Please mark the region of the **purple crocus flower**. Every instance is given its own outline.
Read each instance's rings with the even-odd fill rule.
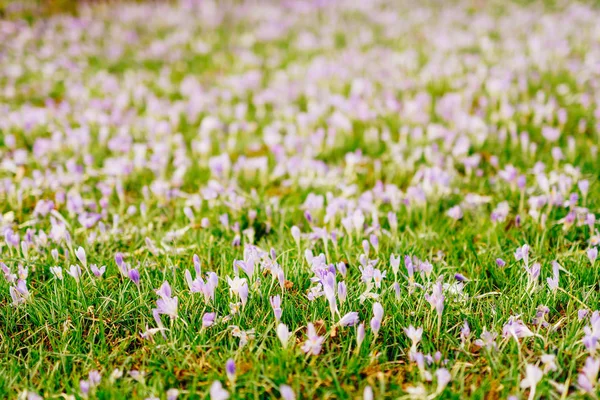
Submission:
[[[212,312],[214,313],[205,313],[202,318],[202,327],[205,328],[209,327],[213,325],[216,317],[216,313]]]
[[[338,323],[339,326],[343,327],[352,326],[356,325],[359,321],[359,317],[357,312],[350,312],[341,317],[341,318]]]
[[[271,296],[270,299],[270,303],[273,310],[276,321],[279,322],[281,318],[282,313],[281,304],[281,299],[279,295],[275,295],[277,296]]]
[[[164,281],[160,288],[156,292],[160,298],[156,302],[158,307],[155,309],[158,315],[162,314],[167,315],[172,319],[176,319],[178,316],[178,297],[171,297],[171,288],[168,282]]]
[[[312,355],[318,355],[320,352],[325,338],[317,334],[316,329],[312,323],[309,323],[307,327],[307,339],[302,346],[302,350],[306,353]]]
[[[138,270],[136,269],[130,269],[128,272],[128,276],[131,281],[137,286],[139,286],[140,280],[140,274]]]
[[[95,264],[92,264],[90,267],[91,270],[95,277],[96,276],[98,278],[102,277],[106,270],[106,266],[103,266],[99,267]]]
[[[295,394],[293,390],[290,386],[283,384],[279,386],[279,389],[280,393],[283,400],[296,400],[296,398]]]
[[[227,360],[225,367],[228,380],[233,383],[235,381],[236,369],[235,363],[233,359],[232,360],[231,358]]]
[[[589,260],[592,265],[594,264],[597,258],[598,254],[598,249],[597,247],[593,247],[587,250],[587,256]]]

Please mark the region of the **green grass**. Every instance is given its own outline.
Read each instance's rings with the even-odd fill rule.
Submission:
[[[114,15],[121,5],[94,7],[90,19],[104,25],[101,36],[89,27],[79,30],[82,52],[69,48],[69,18],[65,14],[22,17],[28,22],[15,31],[33,32],[49,20],[51,35],[38,35],[18,46],[13,33],[2,33],[0,69],[21,65],[24,72],[17,78],[0,74],[0,101],[12,117],[0,117],[0,185],[0,228],[35,237],[27,252],[0,239],[0,258],[15,274],[19,265],[27,266],[28,300],[15,306],[8,290],[15,285],[0,277],[0,398],[17,398],[30,390],[47,398],[82,397],[80,384],[93,369],[102,373],[102,382],[89,393],[92,399],[166,397],[167,389],[178,388],[181,398],[206,398],[213,381],[220,380],[233,398],[279,398],[282,383],[292,387],[298,398],[361,398],[366,386],[371,386],[377,398],[407,397],[411,387],[423,385],[429,397],[491,399],[530,395],[531,390],[519,388],[528,364],[541,366],[540,355],[555,354],[557,369],[546,373],[535,391],[535,399],[583,398],[576,379],[590,353],[581,342],[590,319],[578,320],[578,310],[596,311],[600,302],[598,261],[592,265],[586,254],[598,232],[584,224],[564,225],[569,206],[542,207],[545,223],[531,215],[530,197],[547,194],[533,172],[536,162],[544,162],[553,190],[568,198],[582,178],[590,181],[590,192],[576,204],[597,216],[600,207],[599,162],[592,149],[598,142],[596,99],[584,104],[558,92],[562,83],[574,93],[597,97],[597,76],[582,61],[595,45],[594,20],[571,16],[563,37],[576,49],[547,68],[522,48],[526,68],[515,67],[510,40],[537,32],[550,41],[554,33],[538,22],[532,29],[517,14],[534,15],[540,4],[519,9],[446,5],[464,20],[453,25],[437,9],[422,22],[410,4],[388,6],[407,24],[406,33],[391,30],[397,25],[352,9],[319,10],[303,17],[274,4],[291,26],[276,39],[245,43],[270,17],[252,10],[241,12],[228,2],[223,22],[213,27],[182,12],[176,22],[164,23],[167,7],[136,6],[149,14],[124,23]],[[363,344],[357,347],[357,327],[337,327],[324,296],[310,302],[307,296],[314,274],[304,254],[326,254],[328,263],[345,262],[348,298],[338,305],[340,315],[356,311],[367,330]],[[246,307],[230,316],[231,297],[227,281],[248,245],[274,250],[287,282],[284,290],[268,271],[257,268]],[[559,142],[549,143],[541,134],[542,124],[530,109],[519,109],[510,117],[502,117],[500,104],[538,106],[537,92],[553,97],[569,114]],[[386,313],[377,336],[369,327],[374,299],[364,299],[359,260],[372,231],[380,241],[368,254],[387,275],[376,294]],[[453,380],[436,393],[437,377],[429,382],[409,356],[411,342],[403,330],[410,325],[424,329],[418,351],[442,359],[424,367],[429,374],[446,367]],[[495,22],[481,32],[497,47],[490,53],[480,41],[445,49],[436,46],[435,38],[450,33],[470,34],[470,15],[488,15]],[[167,280],[179,300],[178,319],[161,318],[168,330],[145,340],[140,333],[158,326],[152,316],[158,297],[155,291]],[[201,293],[190,293],[183,275],[197,253],[204,272],[214,271],[220,278],[214,301],[205,302]],[[398,298],[391,287],[395,280],[389,260],[391,254],[415,256],[434,265],[431,274],[414,273],[418,287],[411,286],[401,261]],[[483,124],[484,137],[435,110],[449,92],[466,96],[460,108]],[[267,157],[267,172],[231,170],[224,179],[211,172],[209,157],[227,153],[233,165],[243,158]],[[440,319],[425,298],[438,280],[452,286],[457,272],[467,277],[462,296],[445,287],[445,306]],[[491,94],[479,72],[495,68],[525,77],[525,88],[514,79],[504,93]],[[52,231],[51,218],[33,213],[39,200],[55,200],[54,217],[64,219],[71,240],[42,240]],[[65,194],[92,204],[87,211],[105,209],[101,222],[88,229],[81,225],[76,205],[56,200]],[[71,265],[80,264],[73,252],[81,245],[85,249],[88,264],[106,265],[105,275],[97,280],[86,267],[79,283],[66,273]],[[269,296],[282,295],[282,322],[293,332],[288,349],[280,346]],[[529,287],[523,261],[515,261],[514,251],[525,243],[530,245],[530,261],[542,264],[535,288]],[[347,101],[359,77],[373,84],[363,100],[376,116],[362,119],[360,105],[337,101]],[[325,340],[321,354],[312,357],[301,350],[308,323],[315,323]],[[311,211],[314,222],[307,222],[303,205],[309,194],[325,196],[325,207],[340,201],[340,211],[326,220],[326,208]],[[463,134],[468,138],[468,155],[481,154],[480,172],[466,170],[462,155],[453,153],[454,139]],[[501,334],[511,316],[518,316],[536,335],[518,340]],[[146,151],[139,166],[133,147],[121,153],[108,142],[123,132]],[[329,140],[330,116],[340,108],[353,126]],[[511,164],[528,179],[525,191],[501,179],[498,172]],[[213,115],[224,125],[208,133],[207,155],[198,150],[203,119]],[[118,251],[141,275],[139,287],[120,273],[114,258]],[[346,233],[343,218],[361,206],[367,229]],[[297,48],[298,33],[309,30],[325,40],[309,51]],[[254,70],[263,73],[257,88],[242,91],[240,75]],[[449,181],[429,188],[419,176],[438,170],[448,174]],[[497,333],[498,350],[488,350],[475,344],[484,331]],[[546,284],[555,259],[562,267],[559,290],[551,291]],[[179,89],[187,76],[201,84],[196,101]],[[422,93],[431,98],[416,110],[424,112],[425,122],[405,110]],[[46,121],[31,127],[26,119],[51,100]],[[131,172],[117,177],[107,170],[121,158],[133,164]],[[506,220],[495,223],[489,215],[504,200],[511,206]],[[533,155],[510,132],[526,132],[538,146]],[[254,331],[255,337],[241,347],[230,326]],[[147,52],[159,40],[174,40],[168,52],[154,57]],[[326,242],[309,237],[314,228],[324,228],[338,236]],[[462,67],[448,74],[424,74],[428,67],[451,67],[455,61]],[[235,384],[226,380],[225,362],[234,358],[237,369]],[[469,208],[464,202],[469,193],[490,197],[483,204]],[[461,203],[465,217],[456,221],[445,215],[448,209]],[[414,68],[391,59],[411,51],[415,52]],[[398,111],[380,106],[388,94],[403,104]],[[202,316],[216,311],[216,325],[202,329]],[[544,326],[532,322],[541,306],[548,307]],[[56,146],[40,157],[35,150],[47,139]],[[192,49],[201,38],[212,50],[204,55]],[[566,4],[545,14],[555,25]],[[16,166],[14,148],[26,151],[26,162]],[[551,154],[553,146],[562,148],[566,159],[556,162]],[[297,225],[304,234],[299,244],[292,238],[291,227]],[[161,181],[178,192],[169,197],[158,189]],[[430,190],[420,205],[411,190]],[[463,342],[460,335],[465,320],[473,333]],[[245,118],[234,116],[238,104],[249,106]],[[426,136],[439,127],[452,133],[443,137]],[[64,280],[56,279],[49,268],[63,267]],[[217,182],[223,189],[214,199],[207,192]],[[112,108],[122,93],[128,96],[121,109]],[[42,67],[56,61],[56,73],[44,73]],[[388,212],[397,214],[398,228],[389,225]],[[185,206],[194,208],[194,222],[184,215]],[[110,55],[114,44],[123,47],[120,57]],[[463,78],[470,76],[478,81],[468,90]],[[362,29],[375,37],[360,44]],[[321,67],[329,62],[336,71],[328,75]],[[219,224],[221,215],[228,214],[229,228]],[[72,70],[60,63],[62,57],[76,65]],[[143,371],[143,378],[134,379],[128,371]],[[315,117],[307,122],[298,115],[313,112]],[[69,133],[84,126],[90,135]],[[508,262],[502,269],[495,264],[498,257]],[[69,12],[57,3],[47,9]],[[74,163],[83,167],[82,174],[72,172]],[[586,119],[587,126],[578,133],[579,120]],[[477,58],[477,67],[464,60],[469,56]],[[47,61],[44,46],[54,47]],[[569,178],[568,183],[557,183],[561,174]],[[59,250],[58,262],[53,259],[51,249]],[[111,187],[105,196],[99,183]],[[42,60],[37,67],[27,57]],[[198,107],[197,116],[185,107]],[[159,251],[146,244],[149,237]],[[442,33],[431,36],[436,25]]]

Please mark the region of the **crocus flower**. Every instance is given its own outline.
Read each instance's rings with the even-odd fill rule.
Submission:
[[[88,380],[80,380],[80,391],[83,398],[88,398],[91,386]]]
[[[290,386],[283,384],[279,386],[279,390],[280,392],[282,400],[295,400],[296,398],[295,394],[293,390]]]
[[[74,278],[76,282],[79,282],[80,278],[82,274],[81,267],[80,269],[79,265],[71,265],[67,273]]]
[[[449,371],[445,368],[441,368],[437,370],[436,370],[435,374],[437,381],[437,386],[436,393],[441,393],[445,388],[451,380],[451,375]]]
[[[228,282],[230,287],[230,295],[238,295],[243,305],[245,305],[247,301],[248,295],[248,287],[247,282],[245,278],[240,278],[236,276],[232,279],[228,278]]]
[[[75,254],[77,258],[80,262],[83,267],[86,268],[87,266],[87,259],[85,250],[80,246],[75,252]]]
[[[461,340],[463,343],[469,338],[471,334],[471,330],[469,325],[467,321],[465,320],[462,328],[460,334]]]
[[[419,342],[421,341],[423,330],[420,326],[419,328],[414,328],[413,325],[409,325],[409,327],[404,329],[405,334],[406,334],[411,341],[412,342],[411,347],[411,352],[416,352],[416,348]]]
[[[586,360],[585,364],[578,376],[578,386],[584,391],[593,396],[595,395],[596,389],[598,385],[598,375],[600,368],[600,360],[589,356]]]
[[[320,352],[325,338],[317,334],[316,330],[313,324],[309,322],[307,329],[307,340],[303,343],[302,350],[306,353],[312,355],[318,355]]]
[[[63,273],[62,268],[58,266],[53,266],[55,267],[50,267],[50,271],[57,279],[62,281],[63,279]]]
[[[538,367],[532,364],[526,364],[526,372],[525,377],[521,381],[520,386],[523,390],[529,388],[530,392],[529,397],[530,400],[535,398],[535,394],[536,388],[538,384],[541,380],[544,374],[542,370]]]
[[[374,333],[376,337],[378,333],[381,326],[382,321],[384,312],[382,305],[378,302],[377,302],[373,304],[373,315],[374,315],[370,322],[371,330],[372,328],[373,334]]]
[[[235,363],[233,359],[232,360],[231,358],[227,360],[225,367],[228,380],[232,383],[235,381],[236,369]]]
[[[156,292],[160,298],[156,302],[157,306],[156,311],[158,315],[162,314],[167,315],[172,319],[176,319],[178,316],[177,308],[178,309],[178,297],[171,297],[171,288],[168,282],[164,281],[160,288]]]
[[[281,304],[281,299],[279,295],[275,295],[277,296],[271,296],[270,299],[270,303],[273,310],[276,321],[279,322],[281,318],[282,313]]]
[[[518,248],[515,252],[515,260],[518,261],[523,260],[523,261],[527,267],[528,266],[529,260],[529,246],[526,244],[522,245],[524,246]]]
[[[285,324],[279,323],[277,327],[277,336],[281,343],[283,348],[286,348],[288,344],[288,341],[290,337],[290,333],[287,326]]]
[[[551,278],[547,278],[547,283],[550,290],[555,291],[558,289],[559,285],[559,271],[560,265],[555,261],[552,262],[553,273],[553,277]]]
[[[517,341],[521,338],[529,337],[534,335],[532,331],[517,317],[510,317],[508,321],[503,328],[502,334],[504,338],[513,337]]]
[[[444,308],[444,301],[445,297],[443,294],[443,287],[441,282],[439,282],[434,286],[431,294],[425,294],[425,298],[430,304],[432,308],[436,310],[438,317],[442,315]]]
[[[174,388],[170,388],[172,389],[167,390],[166,395],[167,400],[176,400],[179,395],[179,390]]]
[[[597,247],[593,247],[587,250],[587,256],[589,260],[592,265],[594,264],[596,260],[598,255],[598,251]]]
[[[95,277],[96,276],[98,278],[102,277],[106,270],[106,266],[103,266],[99,267],[95,264],[92,264],[90,267],[91,270]]]
[[[459,220],[463,218],[463,212],[460,206],[457,205],[451,208],[447,211],[447,215],[451,218],[455,220]]]
[[[139,286],[140,280],[140,274],[138,270],[136,269],[130,269],[128,272],[128,276],[131,281],[137,286]]]
[[[485,329],[484,330],[480,336],[480,339],[475,340],[475,344],[479,347],[484,347],[488,350],[495,350],[497,349],[497,345],[496,340],[498,334],[494,332],[490,332]]]
[[[392,253],[392,255],[390,255],[390,264],[392,268],[392,272],[393,272],[396,279],[399,271],[400,260],[400,256],[395,257]]]
[[[214,313],[207,313],[203,314],[202,321],[202,327],[205,328],[209,327],[213,325],[216,317],[216,313],[212,312]]]
[[[543,373],[547,373],[551,371],[556,371],[558,368],[555,362],[556,358],[557,357],[553,354],[543,354],[540,358],[540,360],[543,366]]]
[[[300,229],[296,226],[294,224],[291,229],[291,234],[293,238],[299,247],[300,243],[301,233]]]
[[[24,279],[19,279],[16,284],[17,285],[9,287],[9,292],[14,306],[19,306],[17,305],[23,304],[29,299],[30,295],[29,291],[27,287],[27,283]]]
[[[347,287],[345,283],[345,282],[342,281],[338,283],[337,292],[338,299],[340,300],[340,303],[344,303],[346,301],[347,295]]]
[[[210,396],[211,400],[227,400],[229,397],[229,393],[223,387],[220,381],[214,381],[210,389]]]
[[[363,400],[373,400],[374,397],[373,390],[371,387],[372,386],[367,385],[364,390],[363,393]]]
[[[357,349],[360,349],[361,345],[364,340],[365,336],[365,327],[364,323],[360,323],[358,326],[357,331],[356,342],[357,340]]]
[[[351,326],[352,326],[356,325],[359,321],[359,317],[357,312],[350,312],[346,314],[339,320],[338,325],[342,327]]]

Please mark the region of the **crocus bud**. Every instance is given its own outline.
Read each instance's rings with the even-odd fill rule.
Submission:
[[[227,360],[226,365],[226,371],[227,377],[232,384],[235,380],[235,377],[236,369],[234,360],[230,358],[230,359]]]

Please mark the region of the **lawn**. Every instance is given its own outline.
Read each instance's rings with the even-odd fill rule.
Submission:
[[[443,2],[323,0],[243,1],[184,0],[168,2],[0,2],[0,348],[0,398],[98,399],[382,399],[555,399],[596,398],[600,393],[600,272],[598,223],[600,206],[600,8],[586,3],[556,1],[552,4],[461,0]]]

